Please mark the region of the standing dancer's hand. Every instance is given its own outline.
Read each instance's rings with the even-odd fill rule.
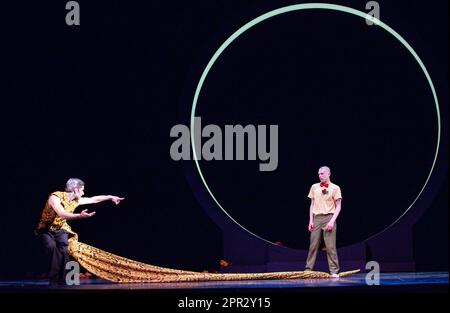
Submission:
[[[325,230],[328,231],[332,231],[334,227],[334,222],[331,221],[326,225]]]
[[[313,231],[314,227],[314,223],[312,222],[310,222],[308,226],[308,229],[311,233]]]

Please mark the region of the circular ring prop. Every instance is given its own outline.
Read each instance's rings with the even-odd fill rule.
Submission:
[[[399,41],[411,54],[419,65],[425,75],[433,95],[437,117],[437,136],[436,147],[433,162],[427,178],[420,191],[409,206],[404,213],[385,229],[389,228],[401,219],[412,207],[421,195],[430,179],[435,166],[439,151],[441,134],[441,126],[439,104],[434,85],[430,76],[425,66],[419,56],[407,41],[394,30],[380,20],[368,14],[349,7],[339,5],[323,3],[307,3],[288,6],[277,9],[264,14],[250,21],[233,33],[217,50],[211,58],[204,70],[197,85],[192,103],[190,125],[192,150],[195,164],[202,182],[212,199],[223,212],[235,223],[244,230],[256,237],[269,243],[275,244],[267,240],[250,231],[240,224],[227,212],[214,195],[204,176],[198,161],[197,152],[195,148],[195,138],[194,134],[195,126],[195,112],[202,87],[211,69],[220,56],[229,45],[241,35],[254,26],[266,20],[279,15],[290,12],[304,10],[317,9],[337,11],[348,13],[370,21],[383,29]]]

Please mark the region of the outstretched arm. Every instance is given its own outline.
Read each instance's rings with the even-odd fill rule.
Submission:
[[[116,205],[120,203],[120,201],[124,200],[125,199],[120,197],[109,195],[101,195],[99,196],[87,197],[83,197],[79,199],[79,205],[93,204],[105,201],[109,201],[109,200],[113,201]]]
[[[70,213],[65,211],[63,205],[62,207],[60,199],[57,196],[53,195],[51,195],[48,200],[48,202],[53,209],[57,214],[60,217],[68,220],[72,219],[76,219],[87,218],[91,217],[96,213],[94,212],[88,213],[87,210],[84,210],[80,213]]]

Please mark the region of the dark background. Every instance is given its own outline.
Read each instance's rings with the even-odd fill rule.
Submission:
[[[174,139],[169,137],[171,127],[179,123],[188,124],[193,92],[204,67],[218,47],[236,30],[250,20],[268,11],[297,2],[281,1],[151,1],[81,1],[81,27],[65,25],[65,0],[2,5],[1,34],[1,94],[2,190],[0,238],[0,278],[22,276],[36,270],[36,246],[33,231],[49,192],[62,189],[68,177],[81,177],[86,183],[86,195],[115,194],[127,199],[117,207],[109,202],[90,207],[98,212],[94,218],[70,223],[82,241],[123,256],[161,266],[197,270],[217,267],[222,254],[222,234],[197,201],[184,176],[182,163],[171,160],[169,150]],[[341,186],[343,193],[343,210],[339,222],[339,246],[345,246],[366,239],[387,227],[409,207],[425,182],[433,160],[436,141],[436,114],[430,89],[422,72],[408,51],[389,34],[357,17],[330,11],[302,11],[282,15],[259,24],[237,39],[223,54],[209,74],[198,103],[197,116],[201,116],[203,124],[279,125],[279,166],[275,172],[258,172],[258,161],[229,161],[201,162],[202,169],[217,199],[242,226],[270,241],[282,241],[287,247],[307,248],[308,189],[317,179],[317,167],[326,164],[332,168],[332,180]],[[419,1],[380,2],[382,20],[405,38],[421,57],[435,84],[442,110],[444,140],[447,136],[448,85],[448,2],[438,0],[432,6]],[[448,270],[448,170],[445,164],[445,181],[428,187],[425,192],[435,194],[434,200],[414,229],[414,247],[417,270]],[[365,10],[363,1],[336,2],[360,10]],[[447,153],[446,140],[441,151]]]

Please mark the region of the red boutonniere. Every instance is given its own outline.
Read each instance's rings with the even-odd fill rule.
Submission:
[[[325,187],[325,189],[322,189],[322,194],[328,194],[328,190],[327,189],[329,186],[329,184],[325,183],[320,183],[320,187]]]

